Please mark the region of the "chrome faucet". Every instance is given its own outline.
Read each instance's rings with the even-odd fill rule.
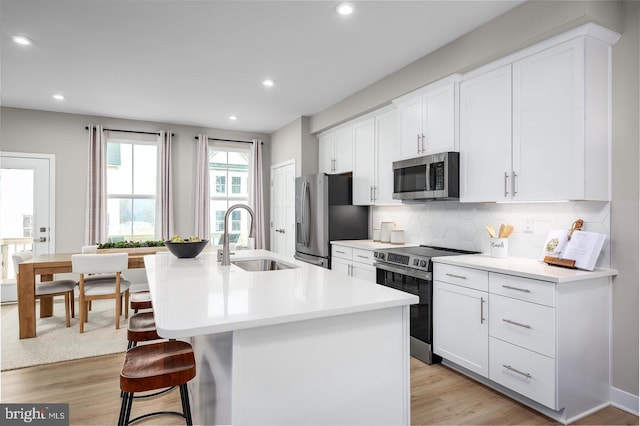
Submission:
[[[251,219],[251,223],[249,235],[250,238],[255,238],[255,216],[254,212],[248,205],[242,204],[236,204],[228,208],[224,216],[223,241],[222,256],[221,265],[226,266],[230,265],[229,235],[228,232],[228,219],[232,211],[238,208],[242,208],[248,211],[250,215]]]

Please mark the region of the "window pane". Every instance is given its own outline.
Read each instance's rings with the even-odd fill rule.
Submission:
[[[133,176],[132,172],[133,162],[132,160],[133,148],[132,144],[122,143],[115,143],[109,142],[108,145],[112,147],[107,149],[113,152],[113,150],[120,149],[120,165],[107,165],[107,192],[110,194],[132,194],[133,183],[132,180]]]
[[[135,144],[133,147],[134,158],[133,167],[133,194],[140,195],[155,195],[156,191],[157,148],[155,145]]]
[[[108,240],[112,242],[129,241],[144,241],[154,239],[157,171],[157,146],[152,143],[131,143],[118,141],[108,143],[107,191],[107,218]]]
[[[221,244],[219,238],[224,230],[224,214],[230,206],[237,204],[249,204],[248,193],[249,178],[248,169],[250,152],[246,150],[236,151],[226,147],[222,148],[210,146],[210,160],[211,204],[211,213],[212,233],[217,233],[218,241],[212,236],[212,244]],[[228,228],[230,243],[240,246],[247,246],[249,214],[243,209],[233,211],[230,217]]]

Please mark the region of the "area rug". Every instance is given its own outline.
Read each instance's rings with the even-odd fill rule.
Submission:
[[[38,365],[124,352],[127,345],[127,322],[122,315],[119,330],[115,330],[115,309],[113,300],[101,300],[93,301],[88,321],[85,325],[85,331],[81,334],[79,330],[78,310],[76,305],[76,318],[71,318],[71,327],[67,328],[65,324],[64,305],[62,301],[54,303],[54,316],[46,318],[39,318],[39,307],[36,303],[37,320],[36,325],[36,337],[28,339],[19,339],[18,313],[17,304],[6,304],[1,306],[0,336],[1,354],[1,371]]]

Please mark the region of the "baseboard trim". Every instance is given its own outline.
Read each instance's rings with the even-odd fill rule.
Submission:
[[[611,404],[615,407],[635,415],[638,416],[639,414],[639,399],[638,395],[635,395],[625,391],[618,389],[614,387],[611,387],[610,397],[611,399]]]

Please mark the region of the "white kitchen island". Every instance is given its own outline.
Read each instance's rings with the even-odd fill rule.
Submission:
[[[179,259],[169,253],[146,256],[145,262],[158,333],[165,338],[189,339],[195,349],[197,376],[189,385],[194,424],[274,424],[389,425],[410,424],[409,350],[409,305],[418,302],[418,297],[261,250],[237,251],[232,260],[266,257],[276,259],[295,268],[271,271],[248,272],[235,265],[223,267],[218,263],[214,252],[205,252],[193,259]]]

